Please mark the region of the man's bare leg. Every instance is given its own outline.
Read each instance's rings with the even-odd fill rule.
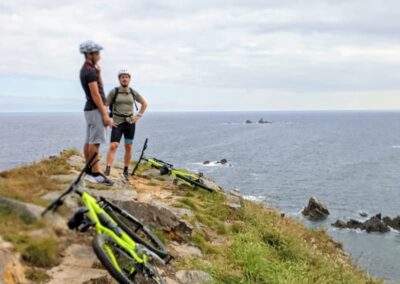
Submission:
[[[88,144],[88,156],[87,160],[89,160],[95,153],[99,153],[100,145],[101,144]],[[97,156],[97,161],[92,167],[91,172],[94,173],[98,173],[100,172],[99,159]],[[86,159],[86,154],[85,157]]]
[[[129,165],[131,160],[132,155],[133,143],[125,143],[125,151],[124,164],[126,168],[130,166]]]
[[[88,162],[90,158],[89,151],[89,144],[84,144],[84,156],[87,164],[87,162]]]
[[[113,163],[115,158],[115,154],[118,148],[119,144],[118,142],[112,142],[110,145],[107,155],[107,159],[106,163],[107,167],[111,167]]]

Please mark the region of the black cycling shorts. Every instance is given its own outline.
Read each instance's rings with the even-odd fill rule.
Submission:
[[[134,139],[135,133],[135,123],[130,124],[127,122],[123,122],[125,123],[119,124],[116,128],[112,128],[111,137],[111,142],[117,142],[119,143],[122,137],[122,135],[124,135],[125,143],[132,143]]]

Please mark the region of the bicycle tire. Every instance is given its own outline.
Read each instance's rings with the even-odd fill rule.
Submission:
[[[113,264],[108,253],[102,245],[106,244],[110,247],[118,248],[120,250],[124,250],[118,246],[115,241],[109,238],[103,234],[96,234],[92,242],[92,246],[95,253],[97,257],[102,264],[107,270],[114,279],[118,281],[118,283],[123,284],[153,283],[158,284],[164,284],[164,282],[155,268],[149,264],[146,264],[146,269],[150,271],[155,279],[149,279],[147,276],[143,275],[143,271],[141,271],[136,267],[137,272],[133,275],[133,279],[131,279],[121,271],[118,270]],[[145,282],[139,280],[141,276],[147,278]],[[135,260],[129,256],[132,261]],[[125,253],[127,256],[128,254],[126,251]],[[147,281],[152,280],[152,282]],[[135,278],[138,277],[138,279]]]
[[[165,259],[169,258],[170,256],[166,247],[161,241],[148,227],[141,223],[132,219],[128,219],[121,214],[117,212],[110,206],[106,206],[104,209],[123,231],[124,231],[135,241],[141,244],[159,256],[160,258]]]
[[[196,180],[194,180],[183,175],[177,174],[176,173],[176,177],[179,179],[181,179],[195,186],[202,188],[211,192],[215,191],[214,190],[208,187],[201,182],[200,179]]]

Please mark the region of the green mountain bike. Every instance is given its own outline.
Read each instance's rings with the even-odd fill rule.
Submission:
[[[170,259],[167,250],[160,240],[145,226],[130,214],[103,198],[95,198],[88,193],[80,189],[81,180],[84,175],[91,167],[97,155],[96,153],[86,165],[75,181],[71,183],[67,190],[63,193],[43,211],[42,216],[51,211],[55,212],[60,206],[62,206],[67,195],[74,193],[79,196],[84,207],[78,209],[68,222],[68,227],[84,233],[90,228],[94,228],[96,233],[93,239],[92,244],[95,254],[103,265],[116,280],[120,283],[126,284],[139,283],[164,283],[155,267],[150,264],[148,260],[153,259],[165,265]]]
[[[160,175],[169,175],[174,177],[174,184],[178,184],[180,182],[187,185],[191,187],[197,187],[202,188],[211,192],[215,191],[214,190],[206,186],[202,178],[201,174],[198,175],[180,170],[174,168],[172,164],[153,157],[147,157],[143,154],[147,148],[148,139],[146,138],[144,145],[142,149],[141,154],[138,161],[135,166],[131,174],[133,176],[136,172],[141,161],[147,161],[152,167],[160,170]]]

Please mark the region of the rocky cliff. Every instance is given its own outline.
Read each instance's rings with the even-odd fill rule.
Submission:
[[[358,283],[379,283],[353,265],[352,261],[343,251],[340,244],[329,238],[323,230],[309,230],[302,224],[260,204],[243,200],[239,191],[224,190],[212,181],[208,181],[215,191],[209,192],[180,185],[175,185],[170,177],[160,176],[157,171],[145,165],[140,166],[137,176],[126,182],[120,177],[121,165],[116,164],[110,176],[117,182],[113,187],[86,185],[86,190],[95,195],[100,195],[112,200],[151,227],[167,245],[174,259],[169,265],[158,267],[167,283]],[[43,207],[58,196],[75,177],[84,164],[83,158],[75,151],[65,151],[59,155],[30,165],[0,173],[0,283],[115,283],[96,258],[90,245],[91,233],[80,233],[67,230],[66,221],[78,204],[78,200],[72,197],[67,200],[65,207],[56,214],[49,214],[44,219],[39,216]]]

